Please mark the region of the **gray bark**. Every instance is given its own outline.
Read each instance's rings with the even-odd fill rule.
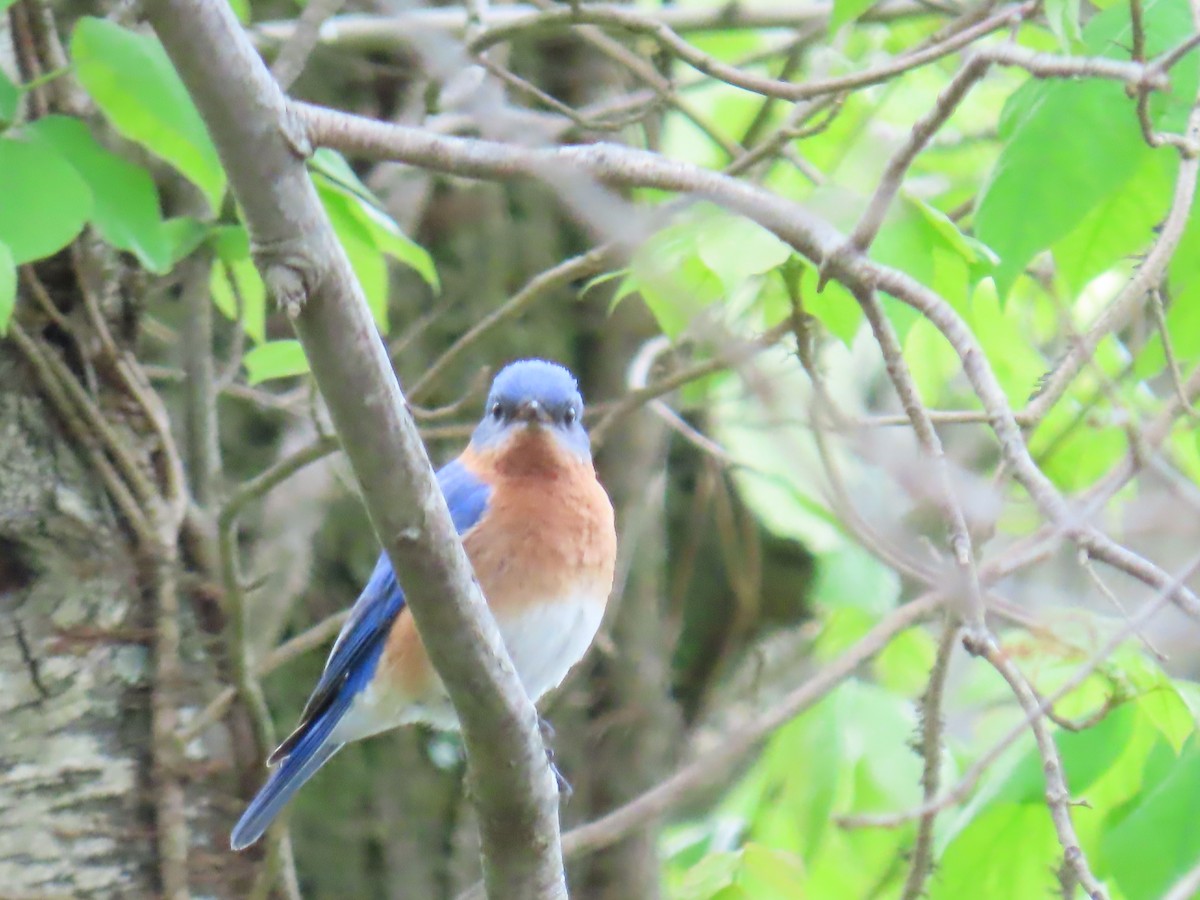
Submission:
[[[23,370],[8,353],[0,356],[0,658],[0,879],[5,896],[131,896],[151,894],[155,876],[152,819],[139,794],[145,772],[149,722],[147,703],[150,659],[138,603],[135,566],[110,508],[86,466],[60,434],[42,401],[25,385]]]

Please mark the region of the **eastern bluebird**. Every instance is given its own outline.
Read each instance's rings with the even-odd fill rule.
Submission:
[[[534,702],[557,685],[588,648],[598,628],[613,584],[616,542],[612,505],[595,476],[588,435],[582,425],[583,403],[573,375],[562,366],[542,360],[522,360],[505,367],[493,381],[483,416],[464,452],[437,473],[437,479],[478,580],[525,690]],[[302,713],[300,724],[267,759],[273,770],[231,833],[231,847],[237,851],[255,842],[300,787],[345,744],[407,723],[422,722],[441,729],[456,729],[457,719],[423,646],[388,557],[383,552],[333,646],[322,675]]]

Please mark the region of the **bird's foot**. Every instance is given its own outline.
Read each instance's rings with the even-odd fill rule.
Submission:
[[[539,727],[545,747],[547,762],[556,780],[559,792],[563,799],[564,803],[570,799],[573,794],[573,789],[557,765],[555,759],[555,751],[552,744],[555,734],[554,728],[547,719],[539,717]]]

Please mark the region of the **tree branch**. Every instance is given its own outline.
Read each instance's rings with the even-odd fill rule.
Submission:
[[[603,143],[581,146],[530,148],[491,141],[444,136],[411,127],[387,124],[307,104],[293,106],[314,144],[332,147],[352,155],[392,159],[461,176],[483,178],[578,178],[581,174],[608,186],[660,188],[708,199],[767,228],[856,294],[876,287],[918,311],[942,334],[961,360],[966,377],[984,407],[1007,465],[1047,519],[1093,556],[1158,589],[1172,582],[1159,566],[1127,550],[1079,516],[1031,457],[1015,414],[974,333],[947,300],[899,270],[873,262],[861,254],[839,250],[846,243],[842,233],[801,206],[759,187],[704,168],[665,159],[649,152]],[[1200,616],[1200,599],[1184,585],[1175,585],[1172,600],[1190,615]]]
[[[227,6],[198,0],[150,0],[146,12],[213,136],[252,237],[258,266],[273,295],[289,311],[364,497],[368,514],[403,583],[418,629],[460,719],[482,838],[485,880],[490,897],[559,898],[566,896],[557,819],[557,787],[546,760],[535,709],[520,684],[494,622],[480,594],[421,441],[347,259],[330,226],[305,168],[306,142],[280,91]]]
[[[432,33],[464,35],[468,24],[467,12],[459,6],[406,9],[384,15],[351,14],[338,16],[325,23],[318,34],[320,44],[358,52],[390,51],[409,46]],[[759,29],[824,27],[829,18],[832,6],[825,3],[776,5],[772,4],[739,3],[705,8],[670,6],[644,13],[680,33],[733,29]],[[257,23],[253,29],[253,37],[260,46],[269,46],[288,39],[298,26],[294,19]],[[519,3],[489,8],[487,22],[491,27],[504,26],[537,13],[537,7]],[[927,15],[929,11],[918,3],[882,3],[863,17],[869,21],[888,20],[904,16]]]

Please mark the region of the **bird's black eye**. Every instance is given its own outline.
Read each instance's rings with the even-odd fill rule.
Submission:
[[[498,421],[502,419],[503,415],[503,408],[501,403],[497,402],[491,407],[491,414],[494,419]]]
[[[563,415],[563,420],[566,425],[570,426],[577,420],[577,410],[572,406],[566,409]]]

